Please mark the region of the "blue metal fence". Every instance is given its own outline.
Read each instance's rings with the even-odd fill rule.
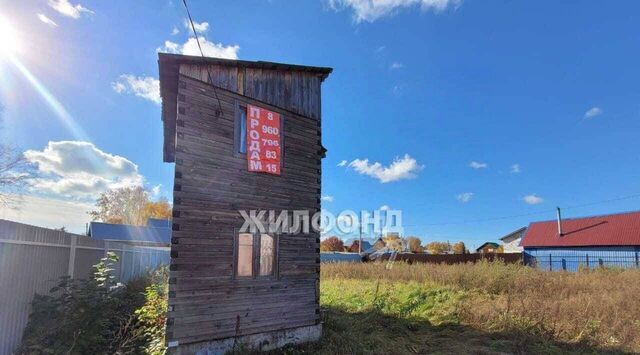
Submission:
[[[525,264],[544,270],[559,271],[563,270],[568,271],[576,271],[580,269],[591,269],[603,267],[630,268],[640,268],[640,248],[636,247],[588,247],[582,248],[577,247],[573,248],[526,248],[524,252]]]
[[[320,252],[320,259],[322,263],[337,263],[362,262],[362,256],[357,253],[335,252]]]

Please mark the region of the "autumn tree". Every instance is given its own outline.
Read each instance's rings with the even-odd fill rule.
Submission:
[[[421,241],[419,238],[411,236],[412,237],[406,237],[405,242],[408,247],[409,251],[413,252],[414,253],[421,253],[423,250],[421,245]]]
[[[344,242],[339,238],[335,236],[331,236],[320,243],[320,247],[321,251],[326,252],[332,252],[338,251],[340,252],[344,250]]]
[[[468,251],[464,242],[460,241],[461,242],[454,243],[452,246],[452,250],[454,254],[464,254],[468,253]]]
[[[388,233],[381,238],[388,244],[392,243],[400,239],[401,239],[398,234],[392,233]]]
[[[358,253],[360,248],[359,247],[359,240],[355,240],[348,248],[348,252],[357,253]]]
[[[146,218],[169,219],[172,217],[172,209],[167,199],[163,197],[156,201],[148,201],[144,208],[144,214]]]
[[[452,248],[449,242],[438,242],[436,241],[428,243],[425,247],[425,249],[431,254],[444,254],[450,252]]]
[[[146,225],[148,218],[155,218],[166,219],[171,217],[171,207],[166,199],[162,199],[156,202],[150,200],[149,193],[140,186],[133,187],[125,187],[109,190],[101,194],[96,203],[96,210],[90,212],[91,217],[95,220],[99,220],[108,223],[112,223],[138,225]]]

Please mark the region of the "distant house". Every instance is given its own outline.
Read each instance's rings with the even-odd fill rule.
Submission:
[[[352,243],[348,248],[348,252],[354,253],[358,253],[359,251],[359,240],[355,239]],[[372,244],[367,241],[363,240],[362,242],[362,246],[361,250],[363,253],[368,251],[368,250],[372,249]]]
[[[525,263],[546,270],[565,270],[574,271],[581,267],[586,268],[592,268],[604,266],[619,267],[640,267],[640,211],[580,218],[562,219],[530,223],[520,245],[524,248]]]
[[[494,242],[486,242],[476,249],[476,253],[496,253],[499,247],[499,244]]]
[[[526,227],[523,227],[506,235],[500,238],[502,242],[503,250],[504,253],[519,253],[523,252],[523,247],[520,246],[520,243],[523,236],[527,229]]]
[[[373,247],[373,249],[377,251],[385,248],[386,246],[386,242],[381,238],[383,237],[379,237],[374,243],[372,247]]]
[[[114,224],[98,222],[91,222],[89,226],[88,235],[93,238],[108,241],[112,241],[123,242],[136,245],[161,244],[168,247],[171,241],[171,223],[169,220],[153,219],[149,219],[146,226],[139,226],[119,224]]]

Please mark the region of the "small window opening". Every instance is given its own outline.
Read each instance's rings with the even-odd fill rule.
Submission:
[[[269,234],[262,234],[240,233],[237,238],[236,245],[235,276],[241,278],[272,277],[276,275],[277,255],[277,237]]]
[[[253,268],[253,234],[243,233],[238,236],[238,241],[237,266],[236,275],[240,277],[251,277]]]
[[[260,251],[260,276],[269,276],[273,275],[274,249],[274,237],[266,234],[261,234]]]
[[[246,140],[247,132],[246,125],[247,121],[246,116],[246,108],[239,106],[238,108],[237,121],[238,131],[236,139],[238,143],[238,153],[246,153]]]

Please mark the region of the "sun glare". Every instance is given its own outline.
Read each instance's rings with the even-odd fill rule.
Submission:
[[[0,56],[7,56],[15,53],[19,48],[17,34],[10,22],[4,17],[0,16]]]

